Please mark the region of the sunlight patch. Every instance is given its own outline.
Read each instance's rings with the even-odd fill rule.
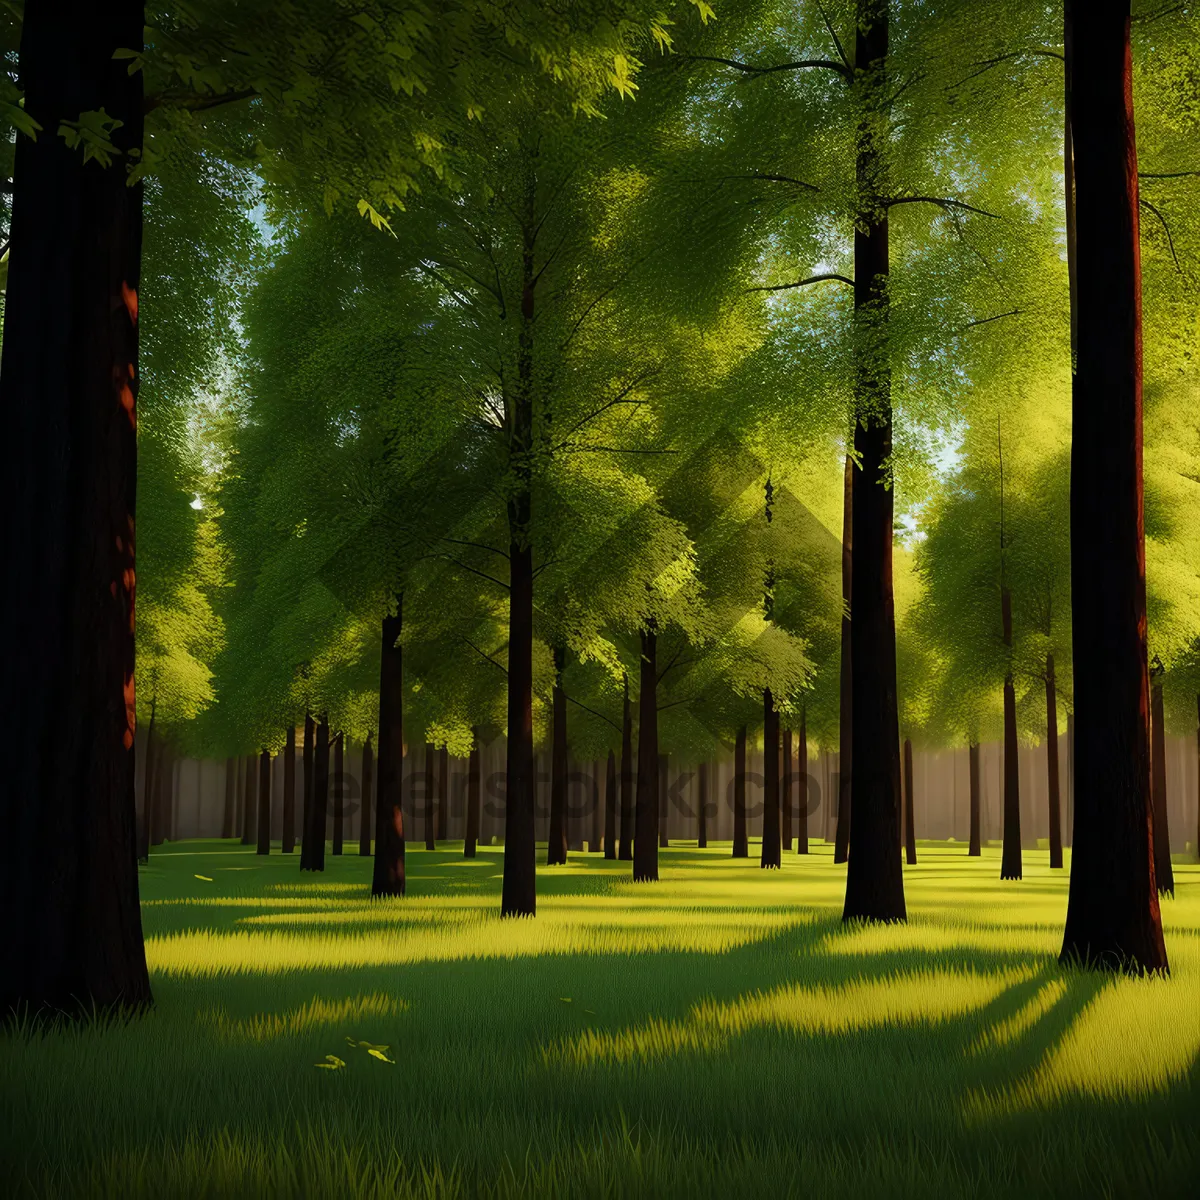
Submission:
[[[317,1028],[373,1017],[392,1016],[407,1008],[407,1003],[381,993],[339,1000],[333,1000],[317,997],[298,1009],[283,1013],[261,1013],[244,1020],[234,1019],[222,1008],[198,1014],[201,1024],[208,1025],[223,1041],[248,1041],[263,1042]]]

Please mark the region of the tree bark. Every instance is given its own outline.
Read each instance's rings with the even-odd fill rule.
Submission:
[[[344,759],[345,737],[344,732],[339,732],[333,740],[333,774],[331,783],[333,808],[332,837],[332,855],[342,856],[344,848],[345,784]]]
[[[1151,696],[1152,706],[1151,720],[1152,748],[1153,855],[1157,889],[1160,896],[1174,894],[1174,882],[1171,858],[1167,800],[1164,708],[1162,683],[1153,684]]]
[[[312,812],[315,787],[315,724],[310,712],[306,710],[304,729],[303,768],[303,788],[301,834],[301,870],[316,869],[311,865],[315,858],[315,848],[313,844],[313,825]]]
[[[892,449],[892,409],[885,346],[873,354],[865,351],[857,368],[854,443],[861,465],[854,468],[852,481],[851,680],[851,802],[853,842],[848,862],[844,920],[898,921],[906,919],[902,867],[898,853],[900,821],[900,767],[892,561],[894,494],[887,477]],[[889,44],[889,0],[858,0],[858,23],[854,63],[864,85],[866,106],[858,134],[857,178],[860,212],[854,235],[855,265],[854,303],[857,321],[865,336],[885,339],[888,315],[886,281],[889,269],[888,215],[878,191],[882,165],[874,131],[886,105],[886,67]]]
[[[632,710],[627,677],[624,686],[624,694],[620,772],[620,842],[618,858],[623,861],[632,861],[634,836],[634,791],[632,735]]]
[[[908,865],[916,865],[917,859],[915,828],[915,809],[913,787],[912,745],[910,739],[905,739],[903,753],[905,820],[905,845],[906,861]]]
[[[708,774],[708,764],[705,760],[699,764],[698,773],[698,848],[707,848],[708,840],[707,817],[707,810],[709,801]]]
[[[782,734],[782,760],[783,764],[781,785],[782,850],[786,852],[792,850],[792,798],[794,787],[793,756],[793,732],[789,729]]]
[[[641,633],[637,781],[633,879],[637,881],[656,881],[658,877],[659,773],[657,735],[657,697],[656,632],[652,624]]]
[[[616,842],[617,834],[619,799],[618,768],[615,754],[611,749],[608,754],[606,767],[603,845],[605,858],[615,860],[617,856],[617,847]]]
[[[329,781],[329,729],[327,715],[322,714],[315,724],[315,744],[313,750],[313,777],[311,798],[302,847],[301,870],[323,871],[325,866],[326,828]]]
[[[798,854],[809,854],[809,838],[808,809],[809,805],[808,784],[808,755],[806,721],[806,708],[802,708],[800,727],[798,734],[797,754],[798,776],[796,850]]]
[[[760,857],[760,867],[766,869],[777,869],[781,866],[779,744],[779,719],[770,689],[765,689],[763,694],[764,712],[764,809]]]
[[[481,772],[481,757],[480,730],[476,727],[473,731],[473,742],[468,761],[467,798],[466,825],[464,844],[464,857],[472,859],[476,857],[480,826]]]
[[[970,825],[969,856],[981,856],[981,805],[980,782],[980,752],[978,743],[972,740],[969,744],[969,785]]]
[[[742,725],[737,732],[735,743],[734,776],[734,830],[732,848],[732,858],[748,858],[748,842],[746,804],[746,727]]]
[[[142,1008],[151,1002],[138,903],[134,680],[137,316],[142,230],[142,185],[127,186],[127,152],[143,146],[143,76],[112,56],[118,48],[142,49],[144,6],[131,0],[26,5],[18,60],[25,112],[42,126],[36,139],[16,134],[9,269],[0,366],[0,404],[5,416],[7,455],[0,477],[10,584],[4,590],[4,724],[22,748],[9,759],[0,808],[7,849],[0,872],[0,902],[9,934],[0,989],[0,1008],[38,1015]],[[109,167],[87,161],[59,135],[60,123],[101,108],[120,123],[111,136],[118,153]]]
[[[1003,690],[1003,840],[1001,874],[1002,880],[1021,880],[1023,871],[1020,814],[1019,767],[1015,704],[1015,690],[1011,665],[1006,672]],[[1002,583],[1001,596],[1004,645],[1012,650],[1012,623],[1011,594],[1007,586]]]
[[[1075,18],[1075,0],[1066,7],[1066,50],[1075,172],[1077,265],[1077,352],[1072,391],[1071,569],[1074,706],[1073,790],[1075,801],[1071,879],[1062,961],[1142,972],[1168,970],[1154,869],[1150,766],[1142,459],[1141,300],[1137,163],[1132,96],[1129,0],[1091,0],[1084,19]]]
[[[295,851],[295,751],[296,729],[293,723],[287,730],[284,753],[284,773],[281,842],[281,852],[287,855]]]
[[[1048,654],[1046,666],[1047,747],[1049,826],[1049,864],[1052,869],[1061,869],[1063,865],[1063,845],[1062,841],[1056,691],[1056,678],[1053,654]]]
[[[853,575],[853,517],[854,469],[853,458],[848,454],[845,459],[842,546],[842,591],[843,611],[841,631],[839,710],[839,783],[835,834],[834,863],[845,863],[848,859],[851,816],[852,738],[853,707],[852,702],[852,630],[849,616]]]
[[[362,762],[362,789],[359,824],[359,857],[370,857],[372,851],[371,840],[371,818],[374,813],[373,795],[374,785],[374,768],[372,738],[372,732],[368,730],[368,735],[364,744]]]
[[[561,865],[566,863],[568,849],[565,810],[567,795],[568,755],[566,720],[566,698],[562,683],[562,674],[565,662],[565,653],[561,647],[555,647],[553,654],[555,674],[552,699],[552,732],[550,817],[546,865]]]
[[[271,838],[271,754],[265,747],[259,757],[257,831],[256,853],[260,855],[269,855]]]
[[[379,727],[378,782],[375,805],[375,842],[372,883],[372,897],[404,896],[405,891],[405,833],[402,809],[402,776],[404,752],[402,647],[398,644],[402,629],[403,597],[397,594],[396,615],[386,615],[382,618],[379,700]]]

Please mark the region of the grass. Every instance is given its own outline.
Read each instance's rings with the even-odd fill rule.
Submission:
[[[156,1009],[135,1022],[10,1033],[0,1039],[0,1116],[6,1192],[50,1197],[615,1197],[1196,1196],[1200,1177],[1200,866],[1176,862],[1177,898],[1163,902],[1172,978],[1143,981],[1061,971],[1056,962],[1066,904],[1066,873],[1049,871],[1045,852],[1026,852],[1026,879],[1002,885],[996,849],[969,861],[961,844],[922,843],[919,866],[906,868],[907,926],[844,928],[839,921],[844,874],[822,842],[774,873],[686,844],[661,852],[662,882],[633,886],[626,865],[574,853],[568,866],[540,870],[537,919],[499,920],[501,852],[493,847],[468,864],[457,849],[409,852],[409,895],[404,901],[371,902],[369,859],[328,857],[324,876],[300,875],[297,856],[261,858],[231,842],[185,842],[163,847],[141,871],[143,914]]]

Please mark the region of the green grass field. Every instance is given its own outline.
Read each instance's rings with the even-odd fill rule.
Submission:
[[[371,902],[369,859],[329,857],[323,877],[300,876],[297,856],[261,858],[231,842],[182,842],[163,847],[140,873],[155,1010],[133,1023],[5,1034],[0,1046],[5,1192],[54,1196],[559,1197],[1200,1196],[1200,866],[1178,859],[1176,897],[1163,905],[1173,977],[1143,981],[1064,972],[1055,963],[1066,906],[1066,872],[1049,872],[1044,852],[1027,852],[1024,882],[1000,884],[997,849],[971,861],[960,844],[922,844],[920,865],[906,869],[908,926],[844,929],[839,921],[844,874],[822,842],[773,873],[730,860],[728,843],[702,851],[686,843],[661,853],[662,882],[634,887],[626,865],[574,853],[567,867],[540,870],[536,920],[499,920],[501,852],[493,847],[468,864],[457,847],[408,853],[409,895],[404,901]]]

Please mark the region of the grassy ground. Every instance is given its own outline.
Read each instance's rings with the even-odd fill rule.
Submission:
[[[5,1191],[54,1196],[553,1196],[734,1197],[747,1196],[1195,1196],[1200,1194],[1200,867],[1178,861],[1176,899],[1164,902],[1172,979],[1140,981],[1061,972],[1055,962],[1066,905],[1066,873],[1049,871],[1044,852],[1027,852],[1025,881],[1000,884],[997,849],[971,861],[960,844],[927,844],[906,876],[908,926],[845,930],[839,922],[844,875],[822,842],[774,874],[686,844],[661,853],[663,881],[634,887],[624,865],[586,854],[539,874],[539,914],[534,921],[499,921],[500,851],[410,851],[407,900],[371,903],[369,859],[329,858],[324,876],[300,876],[297,856],[261,858],[230,842],[182,842],[162,848],[140,876],[156,1010],[130,1025],[7,1035],[0,1041],[0,1115]]]

